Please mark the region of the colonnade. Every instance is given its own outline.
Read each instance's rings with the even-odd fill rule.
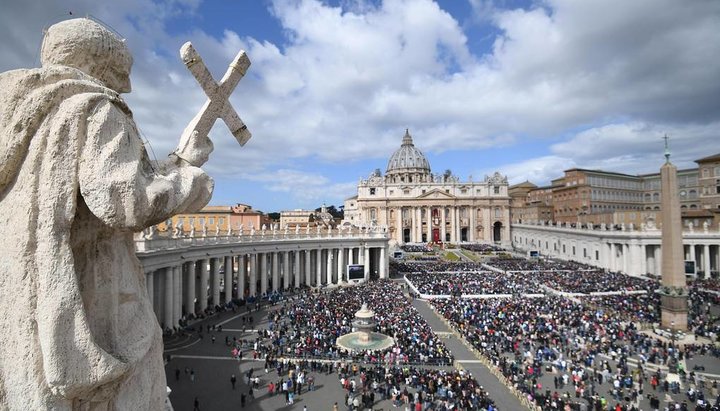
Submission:
[[[594,229],[582,229],[537,225],[513,224],[513,246],[518,249],[539,251],[541,255],[580,262],[614,271],[623,272],[630,275],[642,276],[648,274],[661,276],[662,257],[660,231],[610,231]],[[691,232],[687,231],[683,233],[684,260],[695,262],[697,272],[705,275],[716,274],[720,271],[720,232]]]
[[[155,268],[146,270],[146,282],[148,295],[159,322],[164,329],[179,327],[181,319],[204,312],[209,307],[223,306],[234,299],[258,298],[301,286],[318,287],[348,283],[346,266],[352,264],[364,264],[364,280],[373,276],[388,278],[388,265],[387,240],[377,246],[363,243],[359,247],[343,246],[316,248],[302,248],[302,244],[283,245],[272,250],[247,252],[230,250],[226,253],[205,253],[202,257],[182,256],[159,267],[157,262],[148,265]],[[142,264],[144,257],[139,255]]]

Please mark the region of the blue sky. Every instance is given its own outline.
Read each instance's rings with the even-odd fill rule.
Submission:
[[[132,72],[133,92],[125,96],[140,129],[160,158],[176,146],[180,133],[204,102],[203,92],[178,59],[178,48],[190,40],[218,78],[239,49],[246,50],[253,64],[230,100],[254,135],[246,147],[238,147],[222,122],[217,122],[211,134],[216,148],[205,168],[217,181],[211,205],[245,203],[267,212],[298,208],[314,208],[324,203],[336,205],[355,193],[356,183],[378,167],[382,172],[407,127],[435,173],[450,169],[464,181],[498,171],[515,183],[529,180],[542,186],[572,166],[633,173],[656,172],[663,161],[661,135],[670,134],[674,162],[683,168],[694,166],[694,160],[720,151],[720,2],[712,0],[586,0],[509,1],[475,0],[334,0],[221,1],[183,0],[129,0],[121,2],[74,0],[60,2],[3,0],[0,16],[1,70],[39,66],[38,54],[43,28],[70,16],[93,15],[125,36],[136,60]]]

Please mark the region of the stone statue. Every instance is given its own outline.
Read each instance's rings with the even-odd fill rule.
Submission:
[[[195,236],[195,226],[194,222],[191,226],[191,229],[189,234],[190,238],[194,238]]]
[[[703,229],[704,233],[707,233],[709,230],[709,223],[706,219],[703,223]]]
[[[230,222],[228,222],[227,230],[226,235],[227,237],[231,237],[232,235],[232,226]]]
[[[208,233],[207,228],[207,226],[204,220],[202,222],[202,237],[207,237]]]
[[[243,234],[244,225],[241,223],[240,225],[239,223],[238,230],[238,236],[242,236]]]
[[[197,211],[209,202],[214,181],[201,169],[213,148],[204,128],[188,127],[180,138],[181,144],[167,160],[154,164],[150,161],[129,108],[120,94],[129,92],[132,57],[123,39],[90,19],[73,19],[54,24],[45,34],[40,55],[41,68],[14,70],[0,74],[0,215],[4,221],[0,228],[0,302],[0,410],[162,410],[167,396],[161,331],[147,294],[145,278],[135,254],[133,233],[180,213]],[[204,111],[195,119],[211,121]]]
[[[688,226],[689,232],[693,233],[694,231],[694,225],[692,221],[690,221],[689,223],[688,221]]]
[[[173,229],[172,236],[174,238],[179,238],[183,236],[183,227],[182,220],[178,220],[177,224],[175,225]]]
[[[295,235],[298,235],[300,231],[300,225],[298,224],[296,224],[295,229]]]

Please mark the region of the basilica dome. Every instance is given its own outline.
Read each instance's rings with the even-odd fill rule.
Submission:
[[[430,167],[429,162],[422,152],[414,146],[413,141],[407,129],[402,141],[401,147],[393,153],[389,160],[387,168],[386,174],[411,173],[430,174]]]

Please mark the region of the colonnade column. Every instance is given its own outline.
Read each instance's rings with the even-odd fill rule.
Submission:
[[[379,269],[379,276],[382,280],[383,279],[387,278],[387,271],[386,262],[387,258],[386,251],[386,246],[385,248],[384,246],[380,248]]]
[[[173,267],[173,322],[172,320],[173,327],[179,327],[179,320],[182,315],[182,265],[178,265]]]
[[[694,244],[690,244],[689,247],[689,257],[688,259],[696,263],[696,267],[697,265],[696,254],[695,250],[695,246]]]
[[[295,280],[294,285],[294,287],[299,287],[300,285],[300,251],[296,249],[293,253],[294,276]]]
[[[232,282],[234,269],[233,264],[233,256],[226,256],[224,266],[224,303],[226,304],[230,302],[232,298]]]
[[[187,284],[185,291],[185,309],[188,314],[195,314],[195,307],[196,269],[196,261],[189,261],[186,265],[186,279],[185,283]]]
[[[238,258],[238,268],[237,279],[238,277],[237,283],[238,282],[236,298],[241,299],[245,299],[245,281],[247,269],[246,255],[241,255],[236,258]]]
[[[258,256],[260,260],[260,292],[261,296],[267,294],[267,282],[268,278],[267,261],[267,254],[263,253],[259,253]]]
[[[257,264],[258,254],[250,254],[250,262],[249,285],[248,289],[249,293],[249,296],[257,296]]]
[[[165,328],[172,328],[173,316],[173,267],[164,267],[164,280],[165,285],[164,290],[164,299],[163,322]]]
[[[206,310],[208,301],[208,294],[207,290],[208,286],[208,278],[209,274],[208,269],[208,259],[199,260],[201,264],[200,271],[200,288],[198,293],[199,303],[199,309],[202,313],[202,311]]]
[[[283,254],[283,288],[285,289],[289,289],[290,287],[290,272],[289,255],[290,251],[284,251]]]
[[[272,285],[272,290],[276,292],[279,288],[279,267],[278,252],[273,252],[272,255],[272,280],[273,284]]]
[[[219,270],[219,258],[210,258],[210,267],[211,274],[210,283],[211,291],[210,293],[212,306],[214,307],[220,304],[220,298],[219,277],[220,279]]]
[[[339,248],[338,250],[337,271],[337,285],[341,284],[343,278],[344,268],[344,259],[345,249],[343,248]]]
[[[333,267],[334,249],[329,249],[327,250],[326,273],[326,283],[328,286],[332,284],[333,284]]]
[[[151,272],[146,273],[146,289],[150,306],[154,308],[154,271],[149,271]]]
[[[304,250],[305,252],[305,285],[310,287],[311,283],[311,250]]]
[[[315,275],[316,281],[315,287],[320,287],[322,284],[322,249],[317,249],[316,252],[316,271]]]

